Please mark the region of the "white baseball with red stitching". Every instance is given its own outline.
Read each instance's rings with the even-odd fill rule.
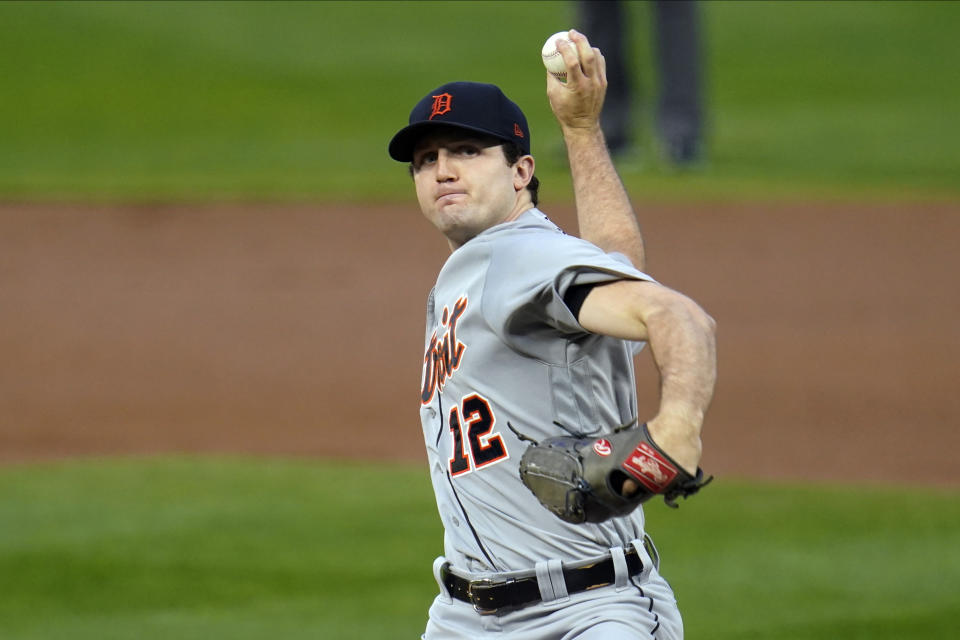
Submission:
[[[554,34],[549,37],[542,48],[542,57],[543,63],[548,72],[562,82],[566,82],[567,73],[566,66],[562,57],[556,46],[557,40],[564,40],[572,45],[576,54],[576,47],[569,38],[569,31],[563,31]]]

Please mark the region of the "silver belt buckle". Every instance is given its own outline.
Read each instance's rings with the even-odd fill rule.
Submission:
[[[513,580],[495,580],[488,578],[483,578],[468,582],[467,589],[467,595],[476,612],[482,615],[490,615],[496,613],[499,608],[489,608],[484,606],[482,602],[482,593],[477,593],[488,589],[506,584]]]

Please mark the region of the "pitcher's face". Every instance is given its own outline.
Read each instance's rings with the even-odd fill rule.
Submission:
[[[425,135],[415,146],[412,162],[414,180],[419,203],[424,216],[448,238],[454,249],[488,228],[514,218],[529,206],[517,210],[530,177],[525,175],[527,170],[532,177],[532,157],[526,156],[513,166],[508,165],[500,141],[494,138],[457,131],[441,131]]]

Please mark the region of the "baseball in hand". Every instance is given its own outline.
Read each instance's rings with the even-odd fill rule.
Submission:
[[[565,40],[572,46],[575,54],[577,53],[576,45],[569,38],[569,31],[563,31],[554,34],[549,37],[543,46],[542,51],[542,58],[544,65],[548,72],[562,82],[566,82],[567,78],[567,72],[565,63],[559,51],[557,51],[556,44],[558,40]]]

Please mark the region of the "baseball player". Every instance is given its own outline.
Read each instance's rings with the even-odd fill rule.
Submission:
[[[660,493],[669,501],[702,487],[700,431],[715,381],[714,321],[688,298],[655,282],[643,272],[643,249],[636,218],[608,154],[598,120],[606,86],[603,57],[580,33],[570,32],[575,49],[560,47],[569,72],[566,85],[548,76],[547,94],[567,144],[582,239],[565,234],[539,210],[528,124],[521,110],[494,85],[454,81],[428,93],[412,110],[408,123],[389,142],[390,157],[409,164],[422,214],[447,238],[452,251],[429,295],[419,404],[430,472],[444,531],[444,554],[433,563],[439,592],[430,609],[424,638],[604,639],[682,638],[682,623],[671,588],[659,573],[657,552],[645,531],[641,501]],[[636,400],[632,358],[643,344],[650,344],[661,378],[660,410],[642,424]]]

